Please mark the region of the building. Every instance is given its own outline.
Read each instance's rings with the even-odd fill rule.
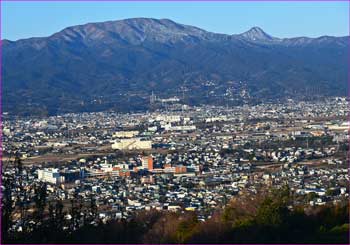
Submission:
[[[148,140],[143,140],[140,138],[127,138],[125,139],[121,139],[112,144],[112,149],[123,150],[145,150],[152,149],[152,141]]]
[[[172,131],[192,131],[196,130],[196,126],[194,125],[184,125],[182,126],[173,126],[167,129],[167,130]]]
[[[73,169],[75,170],[70,169],[68,170],[66,169],[59,174],[64,177],[64,181],[67,183],[68,182],[73,182],[77,180],[81,179],[85,177],[85,174],[84,169]]]
[[[161,121],[170,123],[179,122],[181,121],[181,119],[180,115],[159,115],[154,119],[157,121]]]
[[[44,182],[52,183],[53,184],[58,184],[66,182],[64,176],[61,176],[58,169],[54,168],[50,168],[48,169],[38,170],[38,179]]]
[[[151,175],[149,176],[145,176],[141,178],[141,183],[144,184],[154,184],[155,182],[155,180],[153,176]]]
[[[153,164],[153,157],[151,156],[146,156],[142,158],[142,167],[145,169],[151,170],[150,171],[154,169]]]
[[[119,176],[120,174],[121,167],[119,166],[113,166],[112,164],[102,163],[104,164],[100,164],[98,169],[89,169],[86,174],[87,177],[106,177],[110,176],[112,177]]]
[[[132,138],[138,135],[140,133],[137,131],[117,131],[119,132],[115,132],[113,135],[114,138]]]
[[[187,170],[186,166],[176,166],[175,169],[175,173],[177,174],[186,173],[187,171]]]

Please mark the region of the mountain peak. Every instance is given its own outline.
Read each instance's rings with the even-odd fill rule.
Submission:
[[[261,34],[267,34],[262,30],[263,29],[257,26],[255,26],[251,28],[248,32],[260,33]]]
[[[255,41],[264,41],[273,40],[274,38],[265,32],[259,27],[252,27],[251,29],[239,35],[243,37],[243,38]]]
[[[155,41],[164,43],[187,40],[192,37],[192,39],[199,38],[205,38],[207,32],[196,27],[179,24],[169,19],[163,19],[145,18],[139,17],[141,18],[131,18],[122,20],[110,21],[95,23],[90,23],[83,25],[74,26],[66,28],[62,31],[55,34],[53,36],[57,37],[62,37],[66,40],[70,41],[78,38],[82,40],[99,41],[104,40],[109,42],[116,41],[116,39],[135,44],[140,44],[146,40],[151,41]]]
[[[4,90],[4,110],[13,115],[34,115],[72,113],[86,111],[117,111],[132,112],[151,109],[148,96],[153,90],[161,99],[181,95],[184,88],[195,93],[186,93],[186,103],[196,106],[201,104],[226,105],[227,91],[231,92],[234,99],[229,101],[231,106],[239,105],[244,102],[253,103],[284,99],[292,97],[298,99],[310,98],[310,89],[317,87],[318,96],[335,96],[344,95],[347,87],[347,73],[346,64],[349,37],[339,38],[323,37],[315,39],[311,38],[296,38],[282,39],[271,37],[257,26],[242,34],[229,35],[213,33],[191,26],[180,24],[164,19],[135,18],[137,19],[115,20],[69,27],[48,37],[23,39],[15,42],[3,41],[2,52],[4,63],[3,70]],[[242,88],[253,96],[249,99],[238,94]],[[208,94],[208,82],[213,86],[218,87]]]

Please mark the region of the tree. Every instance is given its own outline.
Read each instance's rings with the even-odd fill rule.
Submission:
[[[13,210],[12,191],[15,187],[14,183],[13,176],[7,175],[8,174],[3,174],[2,178],[3,182],[4,190],[3,188],[2,205],[2,209],[1,207],[2,213],[2,228],[3,240],[5,240],[6,241],[9,237],[9,229],[11,226],[12,222],[12,218],[11,218]]]
[[[47,202],[46,204],[47,191],[47,187],[46,183],[38,183],[40,184],[36,184],[34,188],[34,193],[35,211],[35,217],[38,223],[42,223],[43,221],[44,213],[45,209]]]
[[[308,202],[312,201],[316,198],[320,196],[318,194],[314,192],[310,192],[309,194],[308,192],[306,199]]]
[[[189,214],[189,216],[179,223],[176,232],[176,237],[177,243],[183,243],[188,242],[189,238],[190,239],[194,232],[195,228],[198,223],[198,220],[196,215],[194,214]]]

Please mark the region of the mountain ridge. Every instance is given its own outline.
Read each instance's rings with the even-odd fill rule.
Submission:
[[[116,110],[149,110],[149,92],[154,91],[161,97],[178,95],[185,91],[197,90],[196,94],[188,94],[182,103],[195,104],[207,103],[214,104],[237,104],[247,101],[259,102],[265,100],[284,98],[294,96],[297,90],[298,97],[306,97],[313,90],[318,91],[315,95],[342,95],[347,86],[347,63],[348,37],[290,38],[277,38],[266,33],[260,28],[254,27],[244,33],[230,35],[209,32],[193,26],[180,24],[168,19],[133,18],[124,20],[93,23],[68,27],[47,37],[23,39],[16,41],[3,41],[3,62],[4,91],[7,95],[4,99],[4,109],[14,113],[25,114],[47,113],[51,114],[76,111],[90,111],[111,109]]]
[[[219,33],[215,32],[207,31],[201,28],[200,28],[190,25],[176,23],[176,22],[166,18],[160,19],[141,17],[137,18],[129,18],[121,20],[112,20],[100,22],[88,22],[88,23],[71,26],[64,28],[52,34],[47,36],[37,37],[21,38],[16,40],[2,39],[3,42],[11,42],[11,43],[25,40],[34,39],[48,38],[65,31],[65,30],[73,28],[78,28],[86,26],[95,25],[114,24],[124,22],[145,20],[158,21],[164,21],[185,27],[189,27],[209,33],[217,35],[236,36],[242,36],[247,33],[252,32],[259,32],[265,35],[270,37],[275,38],[282,40],[295,39],[299,38],[306,39],[318,39],[327,37],[330,38],[340,38],[349,37],[347,36],[337,36],[323,35],[315,37],[300,36],[292,37],[287,37],[283,38],[275,37],[265,32],[262,28],[258,26],[254,26],[252,27],[248,30],[242,33],[234,34]]]

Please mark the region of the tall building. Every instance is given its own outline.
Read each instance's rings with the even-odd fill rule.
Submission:
[[[59,170],[54,168],[47,168],[49,169],[38,170],[38,179],[44,182],[52,183],[53,184],[57,184],[64,183],[65,181],[64,176],[61,176]]]
[[[146,156],[142,158],[142,166],[144,169],[153,170],[153,158],[150,154],[150,156]]]

